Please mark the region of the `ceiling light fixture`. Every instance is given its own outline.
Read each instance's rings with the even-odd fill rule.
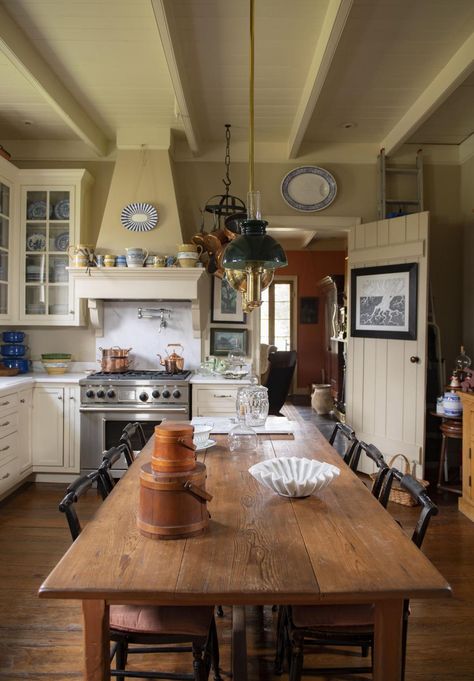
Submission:
[[[247,197],[247,219],[241,222],[241,235],[230,242],[225,249],[222,264],[225,270],[227,280],[232,287],[242,293],[244,310],[249,312],[262,304],[261,295],[262,291],[270,285],[273,279],[275,269],[286,266],[287,260],[284,250],[278,242],[266,233],[267,222],[262,220],[260,200],[260,192],[254,189],[254,0],[250,0],[250,61],[249,94],[249,189]]]

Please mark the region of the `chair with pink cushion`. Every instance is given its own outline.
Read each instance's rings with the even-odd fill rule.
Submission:
[[[190,607],[146,605],[119,605],[111,604],[109,614],[110,640],[116,644],[111,648],[111,662],[115,658],[116,668],[110,670],[111,676],[122,678],[146,678],[150,679],[163,678],[207,681],[212,665],[215,681],[220,681],[218,640],[213,606],[196,606]],[[192,652],[192,672],[180,674],[155,671],[133,671],[126,668],[128,655],[134,653],[167,653]],[[76,479],[67,489],[66,494],[59,504],[59,508],[66,516],[73,541],[77,539],[82,529],[77,512],[78,501],[99,482],[99,471],[94,471]]]

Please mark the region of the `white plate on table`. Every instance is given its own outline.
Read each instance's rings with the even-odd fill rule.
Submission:
[[[195,451],[198,452],[198,451],[202,451],[211,447],[215,445],[217,441],[210,439],[207,442],[200,446],[198,447],[197,445]]]

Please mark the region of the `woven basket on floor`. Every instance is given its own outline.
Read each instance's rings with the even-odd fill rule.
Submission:
[[[392,502],[411,507],[417,505],[417,504],[408,492],[400,488],[399,481],[394,480],[391,489],[389,499]],[[400,458],[403,462],[403,469],[402,471],[405,475],[410,473],[424,488],[428,487],[429,482],[425,480],[416,478],[415,474],[416,468],[416,462],[413,462],[412,466],[412,470],[410,470],[410,463],[407,457],[402,454],[397,454],[392,457],[388,463],[390,469],[393,467],[395,461]],[[370,476],[374,481],[377,476],[377,473],[375,473]]]

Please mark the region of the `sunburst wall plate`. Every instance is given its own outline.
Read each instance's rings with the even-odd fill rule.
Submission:
[[[127,229],[131,231],[144,232],[150,231],[156,227],[158,223],[158,211],[154,206],[148,203],[131,203],[124,207],[121,213],[121,224]]]

